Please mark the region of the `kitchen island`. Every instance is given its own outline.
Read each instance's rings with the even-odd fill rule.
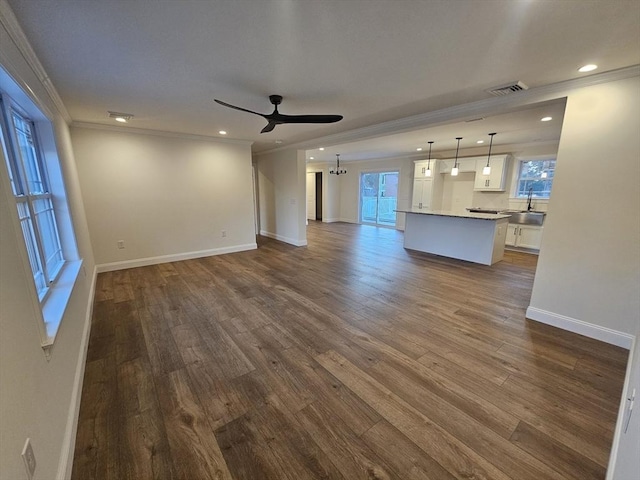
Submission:
[[[491,265],[501,260],[503,256],[509,216],[500,214],[465,212],[455,212],[415,209],[395,211],[406,214],[404,241],[404,248],[487,265]]]

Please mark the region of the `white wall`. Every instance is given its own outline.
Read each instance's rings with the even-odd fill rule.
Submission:
[[[298,246],[307,245],[306,234],[306,169],[304,151],[292,150],[284,150],[255,157],[258,173],[258,182],[260,221],[261,234]]]
[[[18,83],[30,86],[32,99],[54,120],[55,135],[79,252],[85,263],[72,293],[48,362],[42,350],[37,325],[40,320],[32,302],[35,289],[30,273],[21,262],[21,256],[24,252],[22,233],[14,229],[16,212],[7,190],[6,168],[0,168],[0,198],[0,480],[14,480],[26,478],[24,466],[20,455],[26,438],[31,437],[37,461],[35,480],[47,480],[64,477],[68,466],[68,448],[72,449],[75,438],[75,417],[81,377],[83,371],[85,342],[90,312],[94,262],[67,125],[40,79],[45,77],[36,73],[20,52],[5,23],[0,24],[0,63]],[[0,19],[12,19],[12,15],[3,1]],[[0,162],[5,163],[4,154],[0,148]]]
[[[640,318],[640,139],[640,78],[634,78],[578,89],[569,93],[558,154],[553,190],[549,203],[550,214],[547,218],[528,316],[544,321],[561,321],[568,328],[585,326],[574,321],[589,323],[593,333],[605,335],[611,330],[633,336]]]
[[[322,172],[323,202],[323,217],[322,221],[326,223],[340,221],[340,183],[342,176],[338,176],[329,174],[330,165],[325,163],[308,163],[306,167],[306,172]]]
[[[102,270],[134,266],[255,248],[253,193],[250,144],[139,133],[108,129],[73,127],[71,132],[96,260]],[[117,249],[118,240],[124,240],[125,249]]]
[[[462,172],[455,176],[448,174],[438,174],[443,176],[443,189],[441,209],[447,211],[465,211],[466,208],[473,206],[480,206],[474,204],[474,191],[475,173],[469,172]]]

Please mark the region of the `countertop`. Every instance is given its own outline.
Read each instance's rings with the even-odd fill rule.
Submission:
[[[403,213],[429,215],[453,217],[467,218],[485,220],[490,220],[494,221],[502,219],[506,219],[510,218],[510,215],[501,214],[479,213],[463,211],[447,211],[437,210],[415,209],[403,210],[397,209],[396,212]]]

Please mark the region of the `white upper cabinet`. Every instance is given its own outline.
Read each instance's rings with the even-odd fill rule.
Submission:
[[[486,157],[476,159],[476,173],[474,185],[474,191],[504,191],[506,183],[506,174],[508,161],[508,155],[496,155],[491,157],[490,162],[491,171],[489,175],[483,174],[483,170],[486,165],[487,160]]]

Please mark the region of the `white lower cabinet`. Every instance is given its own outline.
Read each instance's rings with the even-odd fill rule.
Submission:
[[[539,250],[540,249],[543,227],[539,226],[512,224],[508,224],[507,235],[505,244],[509,246],[519,247]]]

